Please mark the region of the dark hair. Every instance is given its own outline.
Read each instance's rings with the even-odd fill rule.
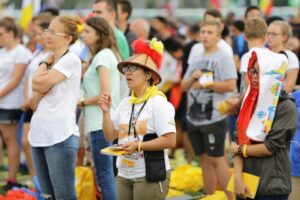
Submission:
[[[169,24],[168,20],[164,17],[160,16],[157,16],[153,19],[156,19],[162,23],[167,26]]]
[[[116,3],[120,5],[121,5],[122,12],[124,12],[128,14],[127,19],[127,21],[130,17],[132,12],[132,8],[131,3],[127,0],[120,0]]]
[[[249,12],[253,10],[259,10],[257,11],[261,12],[260,8],[257,6],[252,5],[248,6],[245,12],[244,17],[246,18]]]
[[[10,17],[5,17],[0,20],[0,27],[4,28],[7,32],[13,32],[14,38],[17,38],[19,35],[19,29],[14,19]]]
[[[191,33],[196,34],[200,32],[200,27],[198,23],[196,24],[190,25],[188,28]]]
[[[109,12],[115,11],[114,12],[116,13],[117,12],[117,8],[115,0],[95,0],[94,3],[95,4],[103,2],[106,3],[106,6]]]
[[[285,20],[281,17],[277,16],[273,16],[266,19],[267,26],[268,25],[269,25],[274,21],[283,21]]]
[[[50,8],[47,8],[41,12],[45,13],[49,13],[53,16],[56,17],[54,16],[59,16],[60,12],[58,8],[52,8],[54,7]]]
[[[115,39],[114,34],[112,29],[108,23],[104,18],[100,17],[92,17],[88,19],[87,19],[85,23],[89,26],[91,26],[96,32],[99,37],[99,38],[95,45],[95,52],[92,52],[93,57],[98,52],[105,48],[108,48],[112,50],[115,54],[117,58],[120,58],[120,54],[118,50],[117,44]]]
[[[245,23],[243,21],[239,20],[235,21],[232,23],[232,27],[233,26],[239,30],[240,32],[244,32],[245,28]]]
[[[37,25],[43,29],[47,29],[48,28],[51,21],[54,18],[53,15],[47,12],[42,12],[44,13],[41,13],[33,17],[32,22],[33,22]]]
[[[68,35],[70,35],[72,38],[70,45],[74,43],[78,38],[79,32],[78,34],[78,29],[77,25],[81,24],[81,23],[77,18],[69,16],[58,16],[53,19],[56,20],[57,20],[63,24],[65,33]]]
[[[173,52],[178,50],[183,49],[183,44],[176,39],[172,37],[170,37],[163,41],[164,46],[165,50],[170,51],[168,52]]]
[[[205,19],[206,15],[210,15],[216,18],[220,18],[222,21],[222,16],[221,12],[215,9],[211,9],[209,10],[208,10],[204,13],[204,17]]]

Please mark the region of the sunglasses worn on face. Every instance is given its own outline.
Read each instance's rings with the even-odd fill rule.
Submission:
[[[259,73],[259,72],[256,68],[252,68],[248,70],[248,74],[252,76],[254,75],[258,75]]]
[[[131,65],[127,65],[129,66],[125,66],[122,68],[122,72],[125,74],[127,72],[134,72],[139,68],[137,66]]]

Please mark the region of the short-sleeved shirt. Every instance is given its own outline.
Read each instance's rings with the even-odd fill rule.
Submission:
[[[242,56],[240,64],[240,72],[242,75],[242,79],[244,80],[245,76],[245,73],[247,73],[249,60],[251,56],[251,52],[259,47],[253,47],[255,48],[251,48],[247,53]],[[286,68],[287,72],[288,71],[292,69],[299,69],[299,61],[296,55],[297,54],[295,54],[289,50],[287,50],[283,51],[287,54],[288,60],[287,70]],[[244,81],[242,81],[241,82],[241,88],[244,88]],[[270,49],[264,48],[267,51],[271,51]]]
[[[202,54],[204,51],[204,47],[202,43],[197,43],[199,44],[195,44],[192,48],[188,59],[188,64],[190,65],[193,61],[193,60],[198,58],[200,54]],[[217,44],[218,48],[223,50],[228,55],[231,57],[233,57],[233,51],[230,45],[222,39],[221,38]]]
[[[10,50],[8,52],[6,48],[4,48],[0,49],[0,90],[2,90],[11,80],[12,75],[14,71],[16,63],[17,64],[28,64],[28,63],[32,56],[30,51],[23,46],[21,45],[17,45],[16,47]],[[17,87],[16,87],[9,93],[5,96],[4,97],[0,97],[0,108],[5,109],[20,109],[24,99],[24,75],[22,79],[20,82]]]
[[[124,98],[112,116],[112,119],[115,129],[118,130],[118,143],[123,144],[130,141],[142,141],[145,134],[155,133],[159,136],[169,133],[176,133],[175,123],[174,119],[175,115],[175,111],[173,106],[164,98],[158,95],[151,98],[147,101],[143,109],[137,119],[136,126],[136,132],[138,136],[138,139],[134,137],[133,128],[132,129],[129,136],[128,134],[129,124],[132,109],[132,105],[129,102],[130,97]],[[143,151],[139,152],[136,152],[130,155],[122,156],[118,157],[117,160],[118,175],[122,177],[130,179],[135,178],[145,177],[145,164]],[[165,162],[166,166],[166,170],[170,170],[169,157],[168,159],[167,148],[164,151]],[[142,107],[143,103],[135,104],[134,111],[134,119]]]
[[[196,90],[191,88],[188,92],[188,111],[187,118],[190,123],[195,126],[206,125],[214,123],[219,121],[225,118],[227,116],[222,116],[219,112],[217,107],[218,103],[225,100],[229,98],[231,94],[230,92],[224,93],[219,93],[212,90]],[[203,72],[212,72],[214,81],[223,81],[233,79],[237,79],[237,74],[233,59],[232,57],[228,56],[228,53],[223,50],[218,48],[218,50],[210,55],[205,55],[204,52],[200,53],[196,59],[190,64],[187,71],[184,76],[184,79],[189,79],[194,71],[197,69],[201,70]]]
[[[98,69],[103,66],[109,70],[110,88],[110,92],[112,99],[112,110],[116,109],[116,108],[120,101],[120,74],[118,70],[117,71],[117,66],[118,62],[116,57],[111,50],[106,48],[97,53],[94,57],[88,69],[84,75],[83,79],[82,86],[84,93],[85,98],[97,96],[101,94],[100,82]],[[98,105],[85,105],[84,108],[84,132],[87,133],[94,131],[101,130],[102,128],[102,120],[103,114],[101,110]]]
[[[287,71],[291,69],[299,69],[299,61],[296,55],[297,54],[295,54],[289,50],[288,50],[283,51],[287,54],[288,60]],[[240,72],[243,73],[247,73],[248,63],[251,56],[251,52],[257,48],[251,48],[247,53],[242,56],[241,61]],[[265,48],[267,51],[271,51],[269,49]]]
[[[116,40],[119,51],[121,55],[124,60],[129,58],[130,52],[128,43],[126,38],[123,32],[117,28],[114,28],[114,33]]]
[[[43,51],[39,50],[33,54],[32,58],[29,63],[26,70],[26,77],[28,77],[28,97],[31,97],[33,92],[32,89],[32,81],[33,77],[37,70],[39,66],[40,62],[41,62],[47,59],[47,58],[50,54],[50,51]]]
[[[37,109],[34,113],[31,122],[29,136],[29,141],[32,146],[39,147],[51,146],[63,141],[72,135],[79,136],[79,131],[76,122],[76,108],[79,97],[82,65],[79,57],[70,52],[58,60],[51,70],[56,70],[67,78],[66,79],[53,86],[41,100],[38,105]]]

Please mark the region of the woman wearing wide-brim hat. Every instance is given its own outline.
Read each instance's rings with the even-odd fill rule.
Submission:
[[[111,97],[107,94],[102,94],[99,99],[99,105],[103,112],[103,129],[106,140],[111,141],[118,139],[118,143],[123,147],[125,154],[117,158],[117,166],[118,170],[117,185],[118,199],[130,200],[131,199],[152,199],[165,199],[169,188],[170,176],[170,166],[167,154],[167,149],[175,147],[176,139],[176,132],[174,118],[175,112],[173,107],[167,100],[165,96],[156,86],[161,80],[158,70],[161,62],[163,49],[162,43],[153,39],[150,41],[138,40],[133,43],[134,55],[126,61],[119,63],[118,68],[121,73],[125,75],[128,86],[132,91],[131,96],[123,99],[114,113],[110,115]]]

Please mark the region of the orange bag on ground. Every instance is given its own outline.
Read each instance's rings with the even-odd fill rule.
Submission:
[[[96,200],[96,192],[94,178],[93,173],[91,168],[87,167],[80,166],[75,168],[75,177],[76,175],[75,181],[76,193],[78,200]]]

